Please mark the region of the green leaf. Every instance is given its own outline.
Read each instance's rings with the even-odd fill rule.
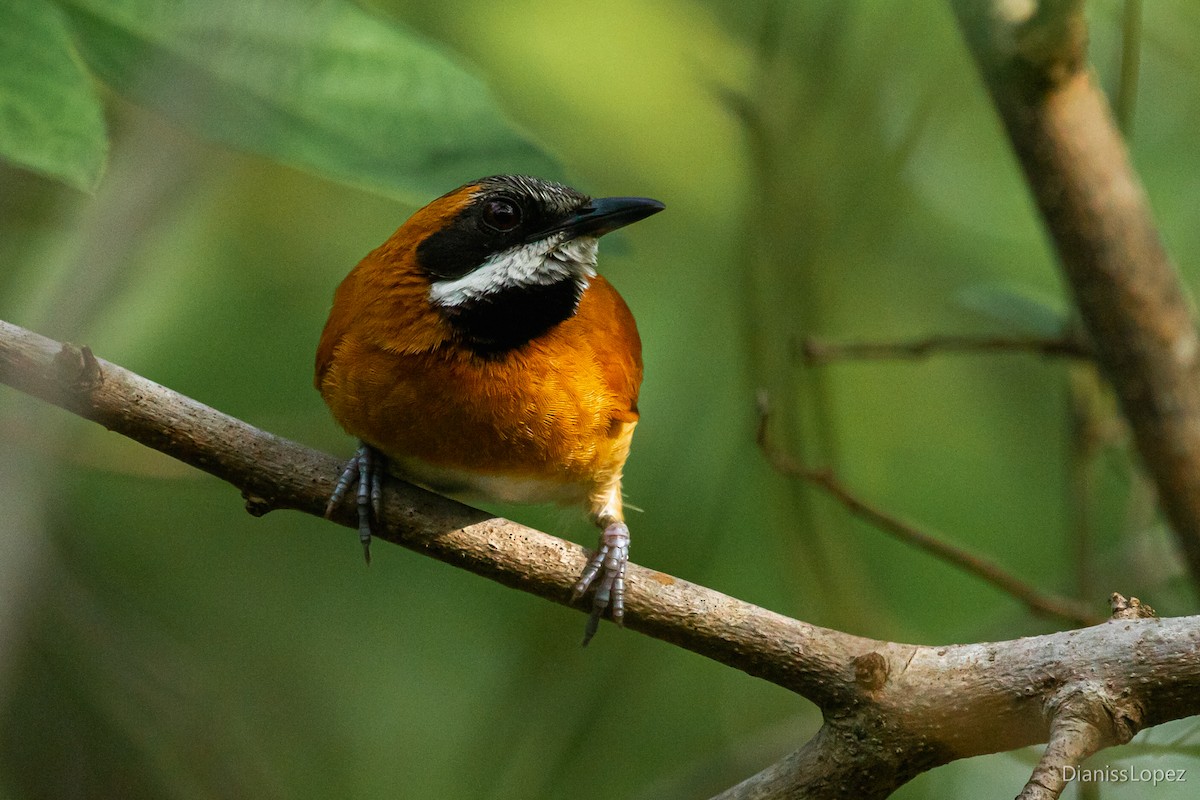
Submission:
[[[558,173],[555,163],[506,121],[486,86],[433,46],[398,25],[341,0],[249,0],[201,2],[182,0],[61,0],[75,25],[80,49],[92,68],[118,91],[177,120],[202,135],[330,178],[411,200],[426,200],[478,176],[502,172]]]
[[[87,72],[72,49],[69,33],[60,10],[45,0],[0,0],[0,121],[0,156],[18,165],[50,175],[86,192],[94,188],[103,169],[107,146],[102,107]]]
[[[960,305],[980,315],[1000,323],[1010,332],[1033,336],[1048,337],[1061,336],[1068,328],[1067,312],[1062,302],[1042,295],[1026,287],[1004,284],[981,284],[968,287],[958,293],[957,300]]]

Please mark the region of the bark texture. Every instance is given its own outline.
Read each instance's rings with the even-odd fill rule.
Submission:
[[[952,6],[1035,199],[1097,359],[1117,395],[1142,460],[1157,486],[1160,501],[1185,555],[1194,581],[1200,583],[1200,344],[1189,303],[1178,274],[1158,234],[1146,194],[1131,165],[1126,147],[1106,100],[1086,60],[1087,36],[1082,0],[1045,0],[1025,4],[995,0],[953,0]]]
[[[878,641],[803,623],[660,572],[630,565],[626,613],[627,626],[790,689],[820,706],[826,720],[817,735],[796,753],[722,794],[721,798],[882,798],[919,773],[955,759],[1016,748],[1050,739],[1051,745],[1031,782],[1040,797],[1057,797],[1053,777],[1097,748],[1126,741],[1140,728],[1200,712],[1200,617],[1157,619],[1147,607],[1120,598],[1113,619],[1092,627],[1006,642],[933,647]],[[342,466],[338,459],[265,432],[101,359],[85,348],[62,344],[0,321],[0,381],[53,403],[225,480],[241,490],[251,514],[286,508],[320,516]],[[582,547],[390,479],[385,487],[385,533],[379,537],[543,598],[566,604],[587,555]],[[355,529],[355,512],[348,501],[334,514],[337,523]]]

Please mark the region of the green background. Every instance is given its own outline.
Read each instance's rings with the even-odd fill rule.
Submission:
[[[984,555],[1045,590],[1079,596],[1103,614],[1109,591],[1138,595],[1166,615],[1196,610],[1173,545],[1127,452],[1127,437],[1089,367],[1022,353],[806,365],[798,353],[804,338],[901,341],[937,333],[1057,336],[1070,319],[1054,260],[1001,130],[944,4],[885,2],[385,2],[0,0],[0,123],[0,318],[91,347],[99,355],[263,428],[342,455],[352,450],[310,384],[314,349],[337,281],[423,202],[479,175],[520,170],[563,179],[593,195],[646,195],[664,201],[668,211],[604,241],[600,264],[637,316],[646,352],[640,421],[626,475],[635,561],[804,620],[878,638],[927,643],[1008,639],[1067,625],[1030,616],[1016,601],[850,517],[827,497],[773,472],[755,445],[756,392],[769,393],[772,441],[812,465],[828,465],[864,499]],[[384,544],[367,570],[353,532],[287,511],[251,519],[234,488],[9,389],[0,392],[0,797],[680,798],[710,796],[800,746],[820,723],[815,707],[788,692],[649,638],[605,625],[591,647],[578,648],[584,616]],[[1144,8],[1137,104],[1124,120],[1162,232],[1190,287],[1198,280],[1200,5],[1160,0]],[[917,778],[899,797],[1011,797],[1028,777],[1033,750],[960,762]],[[1200,770],[1192,723],[1155,729],[1092,763]],[[1109,92],[1118,90],[1124,3],[1089,3],[1095,69]],[[495,508],[498,513],[590,545],[595,533],[576,509]],[[1104,785],[1100,797],[1139,797],[1145,786]],[[1190,797],[1185,784],[1157,787],[1155,797]]]

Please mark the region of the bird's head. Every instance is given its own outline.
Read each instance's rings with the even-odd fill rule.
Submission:
[[[388,242],[428,286],[426,299],[470,346],[482,351],[504,351],[525,343],[571,316],[595,271],[599,236],[663,210],[662,202],[638,197],[592,198],[561,184],[526,176],[501,175],[476,180],[437,199],[414,214]]]

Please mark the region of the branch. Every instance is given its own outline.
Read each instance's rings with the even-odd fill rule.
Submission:
[[[800,622],[670,576],[630,564],[626,617],[628,627],[686,648],[799,693],[821,707],[826,723],[814,738],[793,755],[721,795],[728,800],[780,798],[882,798],[918,773],[955,759],[1012,749],[1046,740],[1057,698],[1072,698],[1071,710],[1096,702],[1129,720],[1128,730],[1200,713],[1200,617],[1166,619],[1138,618],[1129,600],[1120,620],[1078,630],[999,643],[928,647],[876,641]],[[337,459],[259,430],[92,355],[89,349],[60,344],[0,321],[0,380],[189,463],[242,489],[252,514],[285,507],[319,516],[342,465]],[[524,591],[565,604],[586,557],[581,547],[390,479],[385,485],[385,532],[380,537]],[[346,503],[334,514],[337,523],[356,528],[352,507]]]
[[[1102,687],[1084,682],[1080,686],[1071,687],[1052,700],[1048,710],[1051,717],[1050,738],[1047,747],[1017,800],[1057,800],[1081,763],[1104,747],[1129,742],[1144,723],[1143,710],[1136,701],[1125,697],[1116,697]],[[1135,597],[1127,598],[1114,592],[1109,599],[1113,620],[1156,618],[1154,610]]]
[[[1120,64],[1118,86],[1114,103],[1114,113],[1119,126],[1126,139],[1130,139],[1132,134],[1140,68],[1143,5],[1142,0],[1124,0],[1122,22]]]
[[[1046,356],[1060,356],[1081,359],[1092,358],[1094,354],[1088,344],[1072,336],[1053,338],[999,336],[987,337],[957,335],[938,335],[909,341],[879,342],[836,342],[814,337],[805,337],[800,348],[808,364],[824,364],[839,360],[856,359],[912,359],[925,358],[936,353],[1031,353]]]
[[[1049,742],[1030,779],[1018,796],[1016,800],[1057,800],[1069,781],[1072,769],[1104,746],[1106,742],[1100,727],[1086,717],[1069,712],[1055,717],[1051,727]],[[1082,701],[1083,706],[1090,708],[1101,704]]]
[[[1094,625],[1104,620],[1085,605],[1069,598],[1041,592],[1031,585],[1011,574],[994,561],[952,544],[870,504],[853,493],[828,469],[807,468],[773,445],[768,438],[768,418],[767,397],[759,395],[759,415],[756,442],[774,469],[782,474],[805,481],[822,489],[852,513],[892,536],[983,580],[1020,601],[1034,613],[1057,617],[1078,625]]]
[[[1072,775],[1066,768],[1101,748],[1128,741],[1138,730],[1164,721],[1159,715],[1167,706],[1197,692],[1195,682],[1200,680],[1200,656],[1193,652],[1187,657],[1189,677],[1175,675],[1172,667],[1119,668],[1122,678],[1111,684],[1112,666],[1098,661],[1099,673],[1086,666],[1088,647],[1111,648],[1129,625],[1138,626],[1136,647],[1180,649],[1200,643],[1200,627],[1185,632],[1173,625],[1184,620],[1117,617],[1109,623],[1077,631],[1000,643],[931,648],[886,647],[855,659],[855,673],[864,692],[864,705],[839,716],[826,715],[825,725],[805,747],[720,795],[716,800],[755,800],[838,797],[871,799],[886,797],[891,789],[938,764],[983,753],[975,749],[983,737],[997,749],[1012,749],[1027,741],[1030,724],[1037,728],[1039,741],[1051,740],[1022,797],[1055,798]],[[1174,684],[1177,678],[1192,687],[1181,692],[1181,683],[1149,694],[1129,690],[1135,681],[1148,676]],[[864,762],[863,750],[874,752],[876,744],[904,742],[894,753],[885,749],[875,759]],[[994,695],[979,683],[999,679],[1006,687]],[[1023,688],[1007,681],[1019,674],[1027,682]],[[1200,709],[1194,696],[1188,701],[1192,714]],[[864,780],[863,770],[873,770],[876,781]],[[977,723],[988,728],[981,738]]]
[[[321,518],[344,462],[256,428],[93,355],[90,349],[61,344],[0,320],[0,381],[93,421],[239,487],[250,512],[258,517],[274,509],[295,509]],[[797,692],[819,703],[833,701],[826,675],[831,665],[843,662],[874,642],[800,622],[656,571],[629,564],[625,626],[691,650]],[[585,550],[578,545],[485,513],[392,478],[385,485],[383,529],[377,538],[401,545],[506,585],[569,606],[573,587],[586,562]],[[352,498],[345,500],[332,517],[337,524],[358,529]],[[581,601],[574,606],[587,612],[589,603]]]
[[[1144,463],[1158,486],[1162,506],[1182,547],[1194,579],[1200,582],[1200,343],[1177,271],[1160,240],[1143,187],[1132,169],[1123,140],[1085,59],[1087,36],[1082,0],[1049,0],[1025,4],[988,0],[951,0],[968,45],[994,101],[1050,235],[1099,363],[1114,388]]]

